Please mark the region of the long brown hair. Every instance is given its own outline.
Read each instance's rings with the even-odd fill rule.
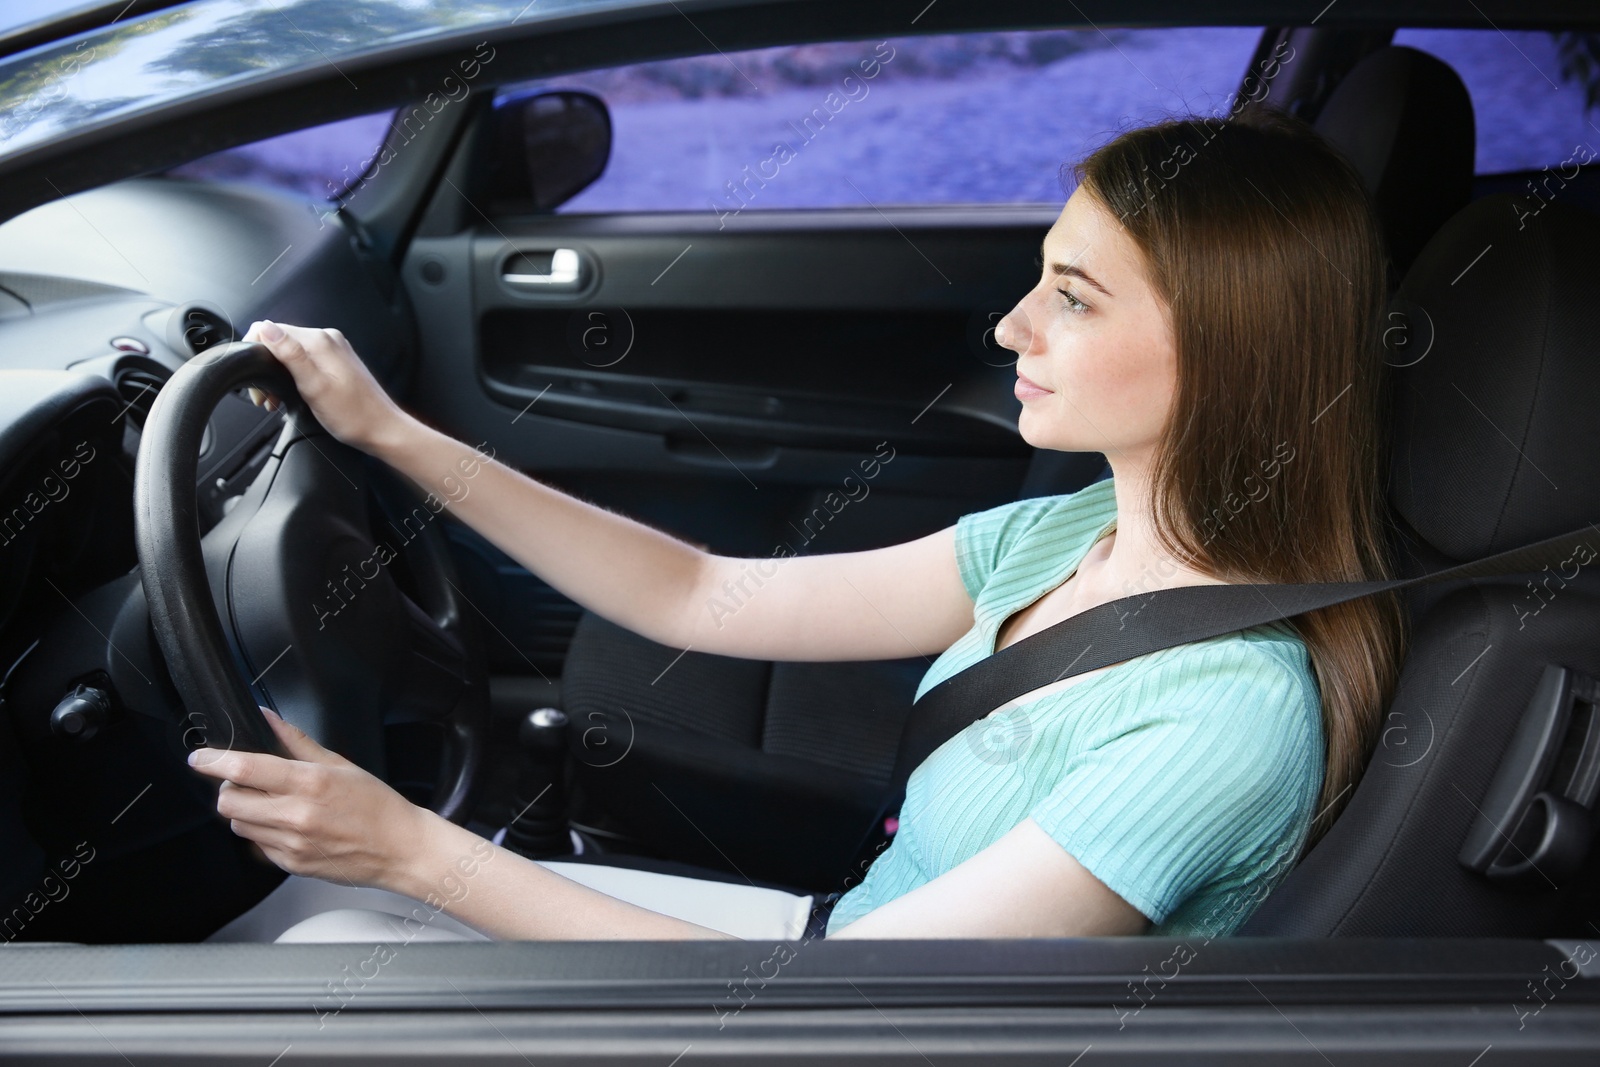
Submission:
[[[1158,544],[1184,565],[1231,583],[1296,583],[1390,579],[1383,490],[1390,444],[1386,406],[1389,387],[1380,331],[1388,284],[1381,230],[1360,178],[1347,161],[1304,122],[1264,107],[1230,119],[1176,118],[1124,132],[1066,171],[1123,224],[1143,254],[1152,285],[1170,310],[1176,345],[1176,387],[1171,415],[1154,452],[1149,505]],[[1318,811],[1305,847],[1320,839],[1342,809],[1366,765],[1395,686],[1408,637],[1398,595],[1381,593],[1292,617],[1288,622],[1305,643],[1319,683],[1326,754]]]

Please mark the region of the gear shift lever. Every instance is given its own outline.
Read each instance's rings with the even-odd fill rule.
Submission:
[[[528,858],[537,859],[571,854],[573,850],[567,815],[564,777],[569,719],[565,713],[553,707],[544,707],[530,711],[519,726],[518,742],[523,754],[519,767],[517,786],[514,796],[513,821],[508,827],[503,842],[504,846]]]

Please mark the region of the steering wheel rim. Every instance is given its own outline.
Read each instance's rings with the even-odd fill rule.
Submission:
[[[186,737],[198,733],[207,747],[271,753],[290,758],[258,707],[276,700],[258,701],[244,677],[221,616],[201,536],[196,486],[201,442],[214,407],[231,392],[250,384],[273,392],[285,405],[286,423],[269,462],[291,463],[292,444],[306,438],[323,437],[315,452],[324,460],[348,448],[328,437],[299,395],[292,377],[264,345],[235,341],[196,356],[179,369],[159,392],[147,419],[135,465],[134,492],[135,542],[151,627],[192,726]],[[403,620],[388,635],[392,641],[369,646],[427,673],[415,688],[435,694],[448,716],[404,698],[406,682],[399,682],[403,720],[436,719],[444,728],[441,774],[429,807],[452,821],[464,821],[487,743],[487,670],[458,603],[441,534],[430,527],[431,544],[421,539],[404,550],[428,599],[439,609],[430,612],[395,586],[386,600]],[[247,541],[259,513],[244,518],[237,534],[228,536],[229,553]],[[252,659],[237,613],[229,608],[230,623],[246,660]],[[230,562],[227,601],[232,606],[238,569]],[[284,479],[275,477],[264,492],[271,494]],[[371,725],[381,739],[382,721]],[[361,534],[371,541],[371,531],[363,525]]]
[[[201,443],[211,412],[227,393],[248,384],[270,390],[285,403],[288,426],[298,430],[315,421],[301,399],[290,374],[263,344],[229,343],[190,359],[160,388],[146,421],[136,460],[133,492],[135,540],[143,587],[154,634],[192,724],[199,728],[206,746],[290,756],[276,736],[236,668],[212,595],[201,543],[196,484]]]

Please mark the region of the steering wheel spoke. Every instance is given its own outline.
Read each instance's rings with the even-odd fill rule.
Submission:
[[[457,629],[445,627],[408,596],[401,592],[400,597],[403,614],[403,657],[393,677],[393,697],[385,711],[385,723],[436,721],[447,718],[471,686],[473,673],[470,657]]]

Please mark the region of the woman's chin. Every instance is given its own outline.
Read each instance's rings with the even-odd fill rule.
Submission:
[[[1031,426],[1026,407],[1019,418],[1018,429],[1019,434],[1025,443],[1034,448],[1050,447],[1041,443],[1037,428]]]
[[[1025,443],[1036,449],[1069,452],[1102,452],[1106,448],[1104,444],[1077,439],[1043,420],[1035,417],[1025,408],[1019,420],[1019,434]]]
[[[1066,451],[1075,449],[1062,443],[1061,436],[1053,425],[1027,404],[1024,405],[1019,417],[1018,428],[1019,434],[1026,443],[1035,448]]]

